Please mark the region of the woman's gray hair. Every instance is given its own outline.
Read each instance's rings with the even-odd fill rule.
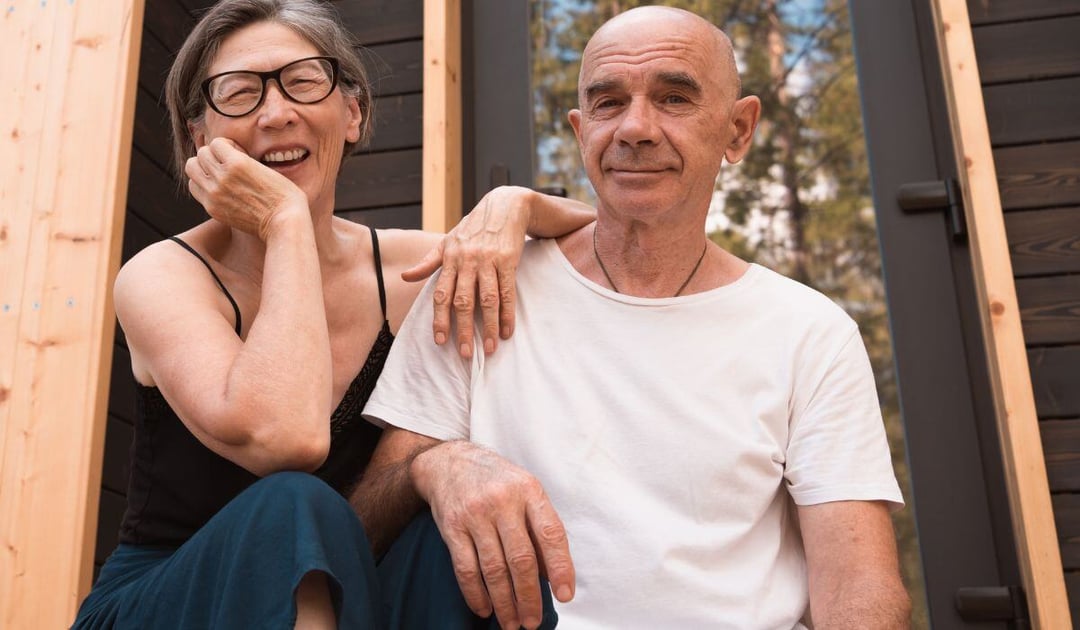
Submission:
[[[188,127],[189,123],[200,123],[207,109],[200,85],[207,77],[207,71],[224,40],[233,33],[247,26],[262,22],[272,22],[286,26],[311,43],[323,55],[336,57],[339,61],[339,88],[347,95],[357,99],[362,117],[359,142],[345,143],[344,156],[368,140],[372,127],[372,99],[371,88],[358,51],[358,42],[342,24],[336,11],[326,0],[222,0],[205,13],[183,44],[171,68],[165,84],[165,97],[172,130],[174,169],[179,181],[185,183],[184,167],[187,159],[195,155],[196,148]]]

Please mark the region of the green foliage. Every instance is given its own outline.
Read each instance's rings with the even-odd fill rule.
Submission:
[[[724,227],[709,234],[710,239],[738,256],[761,263],[808,284],[834,298],[859,324],[873,365],[896,471],[910,506],[911,497],[878,248],[846,0],[531,0],[535,134],[539,156],[536,184],[565,186],[573,198],[594,200],[566,114],[577,103],[576,86],[581,51],[594,29],[618,12],[643,4],[661,4],[691,10],[721,27],[733,40],[745,94],[756,94],[763,102],[763,119],[750,152],[741,164],[725,167],[717,187]],[[915,605],[914,627],[928,627],[912,509],[901,511],[894,518],[905,577]]]

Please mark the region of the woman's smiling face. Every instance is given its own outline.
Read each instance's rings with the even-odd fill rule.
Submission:
[[[191,123],[191,133],[198,148],[217,137],[225,137],[237,143],[251,157],[286,176],[305,192],[312,210],[332,211],[335,183],[340,168],[345,141],[356,142],[360,136],[361,115],[357,99],[344,94],[339,85],[325,100],[311,104],[297,103],[285,97],[277,83],[271,80],[266,84],[264,101],[250,114],[234,118],[223,116],[207,106],[202,121]],[[315,46],[287,26],[273,22],[259,22],[238,30],[223,41],[208,71],[208,76],[236,70],[270,71],[297,60],[322,54]]]

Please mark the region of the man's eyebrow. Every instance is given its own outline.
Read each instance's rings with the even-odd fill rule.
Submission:
[[[612,91],[620,87],[623,83],[615,79],[602,79],[590,83],[586,88],[584,93],[586,102],[590,102],[599,94]]]
[[[693,77],[686,73],[682,72],[660,72],[658,78],[661,83],[671,87],[680,87],[695,94],[700,94],[702,90],[701,86]]]

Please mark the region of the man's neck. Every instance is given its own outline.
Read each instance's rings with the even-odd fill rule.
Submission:
[[[660,298],[702,292],[727,284],[741,277],[749,265],[708,240],[704,231],[704,224],[684,225],[675,227],[653,226],[637,221],[618,221],[601,213],[597,222],[560,239],[560,248],[574,267],[592,281],[620,293],[639,297]]]

